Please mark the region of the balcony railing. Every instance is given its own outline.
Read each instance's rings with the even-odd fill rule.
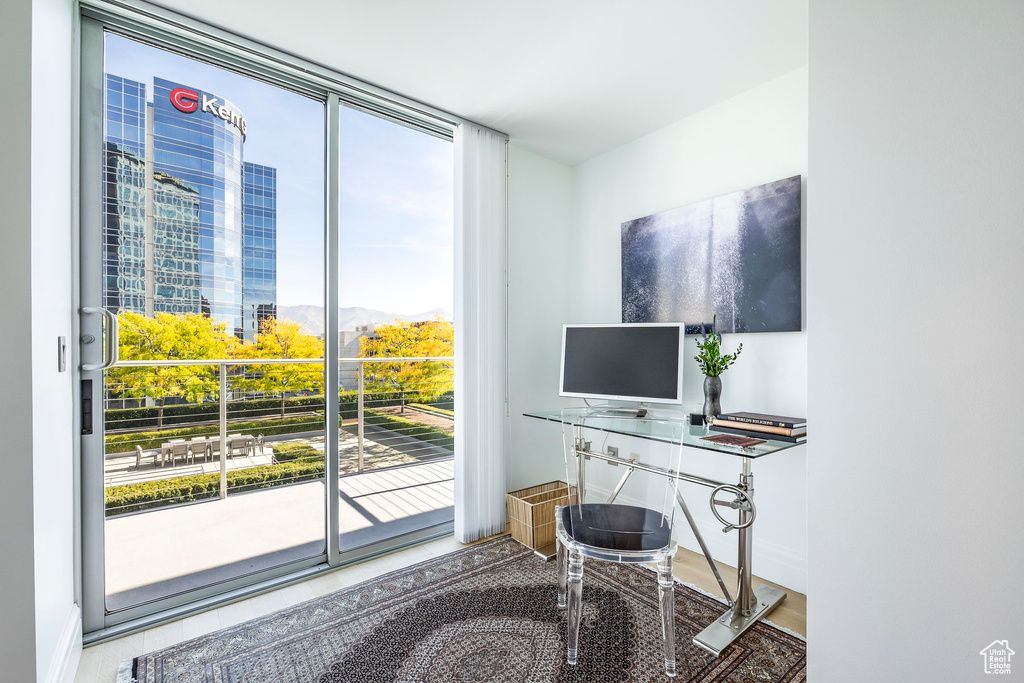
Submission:
[[[323,441],[325,430],[324,359],[233,359],[121,361],[106,373],[107,516],[216,497],[249,490],[323,478],[325,469]],[[373,357],[340,359],[340,390],[338,395],[341,436],[339,451],[342,475],[362,473],[375,468],[451,458],[454,450],[453,357]]]

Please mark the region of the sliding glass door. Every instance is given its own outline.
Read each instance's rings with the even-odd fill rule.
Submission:
[[[81,461],[83,618],[86,634],[107,634],[209,603],[451,531],[454,509],[453,155],[450,125],[420,125],[349,93],[347,100],[329,85],[288,78],[185,41],[99,18],[82,19],[80,278],[82,415]]]
[[[342,107],[339,116],[340,161],[339,166],[339,361],[342,428],[339,441],[340,483],[338,515],[341,551],[350,553],[452,524],[454,511],[453,284],[453,152],[451,139],[438,137],[354,108]]]
[[[323,562],[326,556],[324,303],[325,103],[112,32],[92,33],[101,43],[102,64],[84,77],[83,103],[98,107],[93,137],[82,141],[95,165],[82,170],[97,177],[91,188],[101,194],[94,214],[82,214],[82,306],[105,310],[116,319],[118,361],[110,369],[85,372],[96,417],[83,457],[85,576],[92,620],[88,628],[176,606],[290,568]],[[100,318],[88,314],[82,322],[94,326],[84,353],[100,348]]]

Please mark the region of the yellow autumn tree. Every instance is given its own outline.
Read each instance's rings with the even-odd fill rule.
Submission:
[[[452,323],[439,317],[429,321],[411,322],[397,320],[393,323],[378,326],[373,336],[360,338],[360,357],[366,358],[377,357],[389,358],[400,357],[451,357],[454,353],[454,329]],[[404,410],[405,394],[412,393],[425,400],[437,397],[453,389],[453,367],[451,362],[441,361],[418,361],[414,362],[385,362],[364,364],[366,388],[371,391],[398,392]]]
[[[226,326],[200,314],[175,315],[167,313],[156,313],[153,317],[122,310],[118,315],[119,327],[119,359],[124,361],[139,360],[184,360],[221,359],[231,357],[239,346],[238,340],[226,331]],[[181,397],[190,402],[199,402],[219,395],[218,367],[214,365],[187,365],[179,366],[117,367],[107,371],[108,387],[120,396],[128,398],[152,398],[158,403],[157,428],[162,427],[164,406],[168,398]]]
[[[234,357],[252,359],[297,359],[322,358],[324,354],[324,342],[319,337],[302,332],[299,324],[291,321],[270,318],[263,321],[253,343],[238,346]],[[249,366],[244,378],[235,383],[239,388],[249,392],[280,395],[281,403],[281,418],[285,416],[285,400],[288,394],[304,392],[322,393],[324,386],[324,368],[321,362],[305,364],[270,364]]]

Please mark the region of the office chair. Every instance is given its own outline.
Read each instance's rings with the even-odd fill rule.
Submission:
[[[584,557],[608,562],[656,564],[658,597],[664,642],[663,653],[666,676],[676,675],[673,559],[677,548],[673,533],[677,478],[657,475],[644,476],[635,505],[615,502],[636,463],[606,454],[603,448],[594,449],[587,439],[602,440],[614,433],[667,438],[668,444],[648,439],[646,447],[635,443],[631,447],[651,451],[644,459],[644,465],[675,472],[679,470],[683,424],[678,421],[608,415],[597,412],[572,415],[563,421],[563,441],[567,479],[578,487],[578,503],[556,507],[555,516],[557,545],[558,605],[567,608],[567,661],[571,666],[577,663],[580,635]],[[606,460],[626,469],[610,497],[595,503],[595,492],[586,488],[588,463]],[[620,470],[609,469],[613,475]]]

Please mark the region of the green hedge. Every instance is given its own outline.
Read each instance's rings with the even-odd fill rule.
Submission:
[[[438,397],[422,402],[434,408],[435,407],[454,411],[454,392],[449,391]]]
[[[165,428],[210,421],[219,420],[219,405],[216,401],[203,403],[169,405],[164,407],[163,424]],[[105,424],[109,430],[140,429],[156,429],[159,407],[151,406],[125,409],[109,409],[104,411]],[[228,401],[227,420],[243,420],[261,417],[279,416],[281,411],[281,401],[278,397],[235,401]],[[285,415],[305,412],[325,410],[323,396],[285,398]],[[397,406],[402,403],[402,394],[398,392],[364,392],[364,406],[380,407]],[[344,420],[357,418],[358,391],[344,391],[339,393],[339,411]],[[416,402],[450,407],[450,393],[434,398],[413,392],[405,392],[405,403]]]
[[[108,517],[158,507],[213,498],[219,495],[219,473],[212,473],[130,484],[106,488],[105,494],[105,507]],[[324,476],[324,463],[322,457],[317,461],[293,462],[228,471],[227,475],[228,493],[236,493],[290,483],[319,479]]]
[[[172,438],[210,437],[219,435],[219,428],[216,424],[154,431],[112,434],[105,436],[105,454],[132,452],[137,444],[146,450],[158,448]],[[370,409],[364,409],[365,423],[378,425],[450,450],[454,448],[453,431],[427,425],[408,419],[386,414]],[[260,433],[267,436],[322,430],[322,421],[309,417],[294,417],[283,419],[233,423],[228,426],[232,433]]]
[[[161,444],[172,438],[189,438],[198,436],[207,437],[219,435],[219,425],[203,425],[205,426],[185,427],[156,431],[110,434],[105,437],[105,453],[109,454],[134,451],[136,444],[145,449],[159,448]],[[228,426],[231,433],[261,433],[266,436],[322,430],[323,426],[322,418],[301,417],[283,419],[233,423]]]
[[[454,411],[448,409],[426,404],[418,403],[408,403],[407,407],[419,409],[428,412],[436,413],[443,416],[454,417]]]
[[[381,426],[404,435],[424,441],[454,452],[454,431],[428,425],[411,420],[371,410],[364,410],[364,423]]]
[[[404,403],[415,402],[425,403],[430,397],[414,392],[407,392],[403,394],[399,392],[364,392],[364,412],[377,408],[400,406]],[[339,397],[339,414],[344,419],[358,419],[358,391],[342,392]]]
[[[106,489],[105,502],[108,517],[146,509],[213,498],[219,495],[219,473],[213,473],[115,486]],[[281,443],[273,446],[276,464],[229,471],[227,475],[229,494],[323,477],[325,463],[323,454],[311,446],[301,443]],[[365,421],[449,450],[454,450],[453,431],[427,425],[407,419],[367,409],[364,413]],[[108,436],[107,452],[135,439],[145,439],[144,444],[152,443],[156,446],[172,436],[195,436],[210,431],[211,427],[196,427],[162,431]],[[308,419],[291,418],[284,420],[249,423],[266,435],[290,432],[274,430],[307,431],[309,423]],[[231,426],[243,430],[247,428],[247,422]],[[142,445],[147,449],[155,446]]]
[[[281,443],[273,446],[274,457],[275,461],[280,463],[294,461],[301,461],[317,459],[323,459],[325,455],[316,449],[304,443]]]
[[[123,409],[109,409],[104,411],[104,418],[108,429],[143,429],[156,427],[159,408],[155,406]],[[215,401],[202,403],[169,405],[164,407],[163,421],[165,426],[180,425],[219,419],[219,404]],[[281,398],[264,398],[228,402],[228,419],[241,419],[265,416],[280,415],[281,407]],[[315,410],[323,410],[324,403],[322,395],[321,396],[295,397],[285,399],[285,414]]]

